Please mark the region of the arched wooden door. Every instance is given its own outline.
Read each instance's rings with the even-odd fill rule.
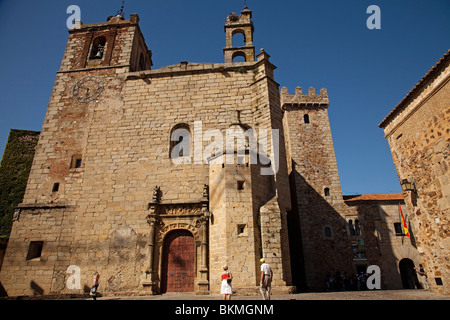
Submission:
[[[195,264],[195,250],[194,237],[189,231],[183,230],[176,230],[169,233],[164,240],[163,249],[163,254],[161,274],[161,293],[172,292],[194,292]]]

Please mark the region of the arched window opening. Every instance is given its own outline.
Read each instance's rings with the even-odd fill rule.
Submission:
[[[238,62],[246,62],[246,56],[244,52],[240,51],[236,52],[235,52],[232,57],[232,61],[233,63]]]
[[[91,50],[90,59],[102,59],[103,57],[104,52],[106,44],[106,38],[102,36],[101,36],[94,39]]]
[[[175,163],[190,163],[191,139],[190,127],[186,124],[177,124],[172,130],[170,136],[170,147],[169,156],[171,160]]]
[[[235,47],[242,47],[246,46],[246,41],[245,34],[243,30],[236,30],[233,32],[232,39],[232,46]]]
[[[325,196],[328,196],[326,197],[330,196],[330,189],[329,188],[325,188],[324,191]]]

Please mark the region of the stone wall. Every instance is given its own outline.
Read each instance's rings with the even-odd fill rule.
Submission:
[[[392,156],[400,181],[407,180],[414,185],[413,189],[404,192],[408,209],[411,214],[411,227],[417,238],[417,246],[421,257],[422,263],[427,271],[431,289],[435,291],[449,293],[448,280],[450,276],[450,272],[448,260],[450,244],[448,234],[450,199],[450,181],[448,156],[450,149],[450,108],[448,103],[450,95],[450,56],[448,52],[411,91],[380,125],[384,130],[392,152]]]
[[[354,209],[357,215],[346,215],[347,226],[346,227],[349,241],[354,243],[359,239],[364,239],[365,259],[360,259],[357,257],[353,257],[353,262],[356,271],[359,266],[366,267],[370,265],[376,265],[380,267],[381,273],[381,289],[404,289],[400,267],[401,260],[410,260],[417,269],[421,262],[417,247],[415,234],[411,233],[409,238],[395,229],[395,223],[401,223],[400,206],[405,219],[409,220],[409,214],[403,198],[403,194],[382,194],[380,195],[344,196],[345,201],[348,206]],[[349,229],[349,222],[351,219],[354,223],[357,219],[360,225],[360,235],[352,235]],[[406,273],[403,277],[409,276]],[[414,277],[409,281],[414,281]]]

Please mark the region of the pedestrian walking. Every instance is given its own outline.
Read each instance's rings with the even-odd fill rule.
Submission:
[[[264,258],[262,258],[261,260],[260,258],[261,268],[261,269],[260,291],[262,295],[264,300],[270,300],[271,290],[271,284],[273,276],[273,272],[269,264],[266,263]]]
[[[414,269],[416,272],[418,276],[418,280],[420,285],[422,289],[427,290],[429,290],[427,275],[424,268],[422,264],[419,264],[419,269],[418,271],[415,267]]]
[[[95,271],[93,281],[93,285],[91,289],[90,294],[93,298],[93,300],[96,300],[98,288],[99,286],[99,281],[100,275],[97,271],[96,273]]]
[[[221,293],[223,296],[223,300],[231,300],[232,288],[232,273],[228,270],[228,266],[226,265],[223,267],[224,271],[221,276],[222,281],[221,288]]]

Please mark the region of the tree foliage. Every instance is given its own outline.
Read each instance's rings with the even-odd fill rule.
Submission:
[[[19,130],[11,129],[0,166],[0,238],[7,240],[11,231],[14,208],[22,202],[26,187],[31,167],[40,133],[35,131]]]

